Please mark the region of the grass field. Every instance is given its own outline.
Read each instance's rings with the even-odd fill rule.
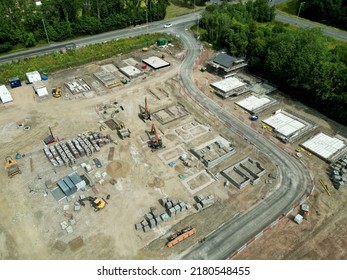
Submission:
[[[172,0],[166,11],[166,14],[165,19],[170,19],[179,16],[184,15],[190,13],[194,11],[193,7],[188,7],[182,4],[181,1],[177,0]],[[205,7],[195,6],[195,11],[200,10],[204,8]]]
[[[281,3],[276,5],[276,8],[279,10],[289,14],[296,15],[297,15],[299,3],[298,2],[300,1],[296,0],[289,0],[285,2],[283,2]]]
[[[56,52],[41,56],[33,57],[21,60],[15,63],[0,65],[0,83],[7,83],[9,78],[18,76],[21,80],[25,80],[25,73],[36,70],[40,72],[45,72],[49,74],[55,71],[88,63],[94,61],[105,59],[121,53],[128,53],[136,50],[140,50],[144,47],[148,47],[149,44],[154,44],[157,38],[163,36],[164,34],[158,33],[153,34],[149,34],[112,41],[84,47],[77,50],[72,50],[65,52]],[[166,38],[172,41],[176,46],[180,43],[176,37],[165,34]]]

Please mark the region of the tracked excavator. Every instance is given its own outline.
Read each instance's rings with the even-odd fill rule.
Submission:
[[[104,208],[106,208],[105,207],[107,203],[103,198],[101,198],[89,196],[79,200],[80,205],[85,206],[85,201],[89,201],[90,202],[90,206],[93,207],[95,212],[96,212]]]
[[[161,137],[160,139],[158,133],[153,123],[152,125],[151,132],[154,136],[155,137],[151,139],[149,143],[149,147],[151,147],[153,151],[154,150],[160,149],[164,147],[162,141]]]
[[[145,100],[145,107],[143,111],[141,113],[141,117],[144,122],[146,122],[146,120],[151,120],[151,116],[150,112],[148,108],[148,99],[146,95]]]

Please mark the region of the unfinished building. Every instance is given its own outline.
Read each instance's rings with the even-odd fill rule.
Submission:
[[[82,78],[78,78],[71,82],[64,83],[67,88],[68,88],[73,95],[87,92],[91,90],[91,88]]]
[[[94,75],[105,87],[110,88],[123,85],[119,77],[117,77],[114,73],[105,71],[101,71],[101,72],[94,73]]]
[[[339,137],[332,137],[325,134],[321,132],[310,139],[299,145],[301,146],[319,157],[328,162],[334,162],[344,154],[347,150],[346,145],[346,139]]]
[[[244,58],[236,58],[227,54],[223,53],[219,53],[214,59],[208,62],[207,67],[209,71],[209,72],[216,73],[216,74],[225,77],[223,76],[228,76],[235,72],[243,69],[247,67],[248,63],[247,62]]]
[[[278,103],[278,101],[270,97],[266,96],[259,96],[252,95],[235,103],[236,104],[240,107],[247,111],[251,114],[256,114],[263,111],[272,106]]]
[[[315,127],[314,125],[308,122],[303,120],[300,118],[282,110],[277,110],[272,116],[268,118],[263,120],[263,128],[269,128],[274,134],[278,138],[285,143],[289,143],[292,142],[306,133],[313,130]]]
[[[153,113],[152,112],[152,116],[156,118],[160,123],[160,124],[164,125],[189,115],[188,111],[185,108],[182,104],[176,104],[178,105],[173,105],[157,111]]]
[[[196,121],[194,121],[183,125],[174,129],[174,133],[183,141],[190,141],[200,136],[209,132],[210,130],[208,127],[203,125]]]
[[[221,172],[222,175],[237,188],[241,189],[249,184],[253,185],[259,182],[261,177],[266,171],[259,162],[255,161],[250,158],[247,158],[234,165],[229,167]]]
[[[134,66],[129,65],[124,67],[119,68],[119,71],[127,77],[127,78],[132,79],[137,77],[143,74],[139,69]]]
[[[229,141],[219,135],[218,137],[208,142],[203,144],[196,148],[191,150],[191,151],[207,168],[211,168],[223,161],[227,158],[231,156],[236,152],[234,148]]]
[[[214,89],[215,93],[224,98],[227,98],[231,96],[236,96],[240,95],[249,91],[247,84],[234,77],[230,77],[223,80],[213,83],[211,83],[211,87]]]
[[[144,63],[155,70],[157,70],[170,66],[170,63],[160,58],[155,56],[152,56],[142,60],[143,62]]]

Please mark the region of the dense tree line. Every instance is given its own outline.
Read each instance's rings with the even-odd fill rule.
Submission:
[[[220,6],[209,6],[204,13],[200,25],[206,30],[203,34],[203,39],[214,44],[218,48],[226,48],[230,54],[237,56],[244,56],[248,59],[250,68],[254,72],[276,84],[291,96],[300,100],[310,106],[317,109],[326,115],[346,125],[347,120],[347,47],[343,44],[333,44],[318,30],[314,29],[288,28],[284,24],[273,21],[275,11],[267,5],[267,0],[257,0],[253,2],[241,3],[233,5],[224,4]]]
[[[146,20],[153,21],[164,19],[169,0],[43,0],[41,6],[37,6],[33,0],[0,0],[0,12],[2,16],[2,22],[0,25],[0,53],[7,52],[17,45],[22,45],[26,47],[31,47],[36,45],[38,41],[46,40],[45,28],[50,41],[60,41],[83,35],[89,35],[126,27],[135,23],[144,23]]]
[[[303,1],[298,1],[297,5],[302,5],[300,15],[308,19],[319,22],[346,30],[347,30],[347,0],[307,0]]]

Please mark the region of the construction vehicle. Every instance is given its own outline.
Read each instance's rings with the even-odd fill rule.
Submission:
[[[114,120],[117,131],[120,138],[123,139],[126,137],[129,137],[130,139],[130,135],[131,133],[129,129],[125,127],[125,126],[124,122],[120,121],[116,121]]]
[[[189,226],[178,232],[170,237],[169,242],[165,245],[170,248],[179,243],[185,239],[195,234],[197,229],[190,226]]]
[[[154,138],[151,139],[149,143],[149,146],[154,150],[160,149],[163,148],[162,139],[160,138],[159,137],[158,133],[154,125],[155,124],[152,124],[151,133],[153,136],[154,134]]]
[[[94,197],[90,196],[88,197],[87,197],[80,199],[79,200],[80,205],[85,206],[85,205],[84,201],[88,201],[90,202],[90,206],[93,207],[95,212],[96,212],[102,209],[106,206],[107,202],[102,198]]]
[[[9,177],[11,178],[17,174],[21,174],[21,170],[20,170],[18,165],[16,161],[14,160],[9,156],[7,158],[6,156],[6,161],[5,170],[6,170]]]
[[[61,88],[59,87],[56,87],[52,88],[52,93],[53,97],[57,98],[61,97]]]
[[[140,116],[145,123],[146,121],[147,120],[151,120],[151,116],[150,112],[148,108],[148,99],[146,95],[145,100],[145,106],[144,110],[141,110],[141,112]],[[141,106],[140,109],[142,109]]]

